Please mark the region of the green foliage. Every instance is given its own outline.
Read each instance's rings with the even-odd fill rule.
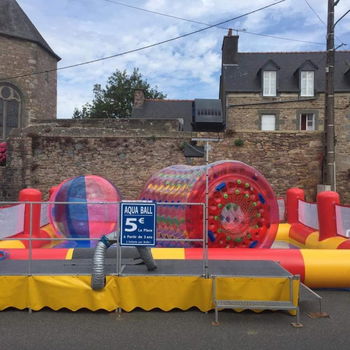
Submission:
[[[134,89],[139,88],[144,90],[145,98],[148,99],[162,99],[167,96],[161,92],[157,91],[157,87],[151,88],[148,82],[142,78],[141,74],[137,68],[135,68],[130,76],[126,71],[121,71],[117,70],[109,77],[105,88],[102,89],[100,84],[95,84],[93,89],[94,97],[93,101],[82,106],[81,110],[76,108],[73,113],[72,119],[97,118],[121,118],[130,117],[132,108]]]
[[[240,147],[242,147],[244,145],[244,141],[241,139],[236,139],[234,142],[235,146]]]
[[[187,142],[184,141],[180,143],[179,148],[182,152],[183,151],[185,147]]]

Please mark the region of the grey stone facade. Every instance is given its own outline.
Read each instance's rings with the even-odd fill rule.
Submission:
[[[6,138],[13,129],[26,127],[36,120],[55,119],[57,111],[57,63],[60,59],[49,46],[15,0],[1,0],[0,5],[0,130],[0,140]]]
[[[21,114],[20,125],[24,127],[30,124],[32,121],[46,119],[55,119],[57,110],[57,73],[54,71],[42,74],[30,75],[31,73],[40,72],[47,70],[54,70],[57,66],[57,59],[49,54],[36,43],[14,38],[5,37],[0,35],[0,75],[1,77],[0,84],[13,86],[18,89],[21,99]],[[17,78],[15,77],[27,74],[28,76]]]

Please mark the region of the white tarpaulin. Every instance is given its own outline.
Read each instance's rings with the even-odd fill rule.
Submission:
[[[285,222],[286,219],[285,214],[285,200],[282,198],[278,198],[277,200],[279,212],[279,222]]]
[[[47,225],[49,223],[48,210],[48,203],[42,203],[41,206],[40,227]]]
[[[348,207],[336,205],[336,217],[337,233],[340,235],[350,238],[350,207]]]
[[[14,206],[4,208],[0,208],[0,237],[1,239],[15,235],[19,233],[23,232],[24,226],[24,216],[25,204],[19,204]]]
[[[320,229],[319,228],[318,217],[317,208],[317,204],[315,203],[309,203],[299,200],[298,203],[298,214],[299,222],[307,226],[316,230]]]

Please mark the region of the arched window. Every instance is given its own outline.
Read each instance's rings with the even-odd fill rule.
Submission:
[[[4,84],[0,86],[0,140],[6,139],[12,129],[20,127],[21,101],[20,93],[16,88],[10,85]]]

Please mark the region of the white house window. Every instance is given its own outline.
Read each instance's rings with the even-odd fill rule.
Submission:
[[[300,130],[304,130],[308,131],[315,130],[315,114],[313,113],[302,113],[300,116]]]
[[[301,71],[300,74],[301,74],[300,77],[301,81],[300,82],[300,95],[303,96],[314,96],[314,71]]]
[[[276,96],[276,84],[277,72],[275,71],[264,71],[263,74],[263,96]]]
[[[272,114],[265,114],[261,115],[261,130],[264,131],[271,131],[276,130],[276,116]]]
[[[4,85],[0,85],[0,140],[5,139],[9,134],[12,129],[20,127],[20,121],[21,101],[19,93],[11,86]]]

